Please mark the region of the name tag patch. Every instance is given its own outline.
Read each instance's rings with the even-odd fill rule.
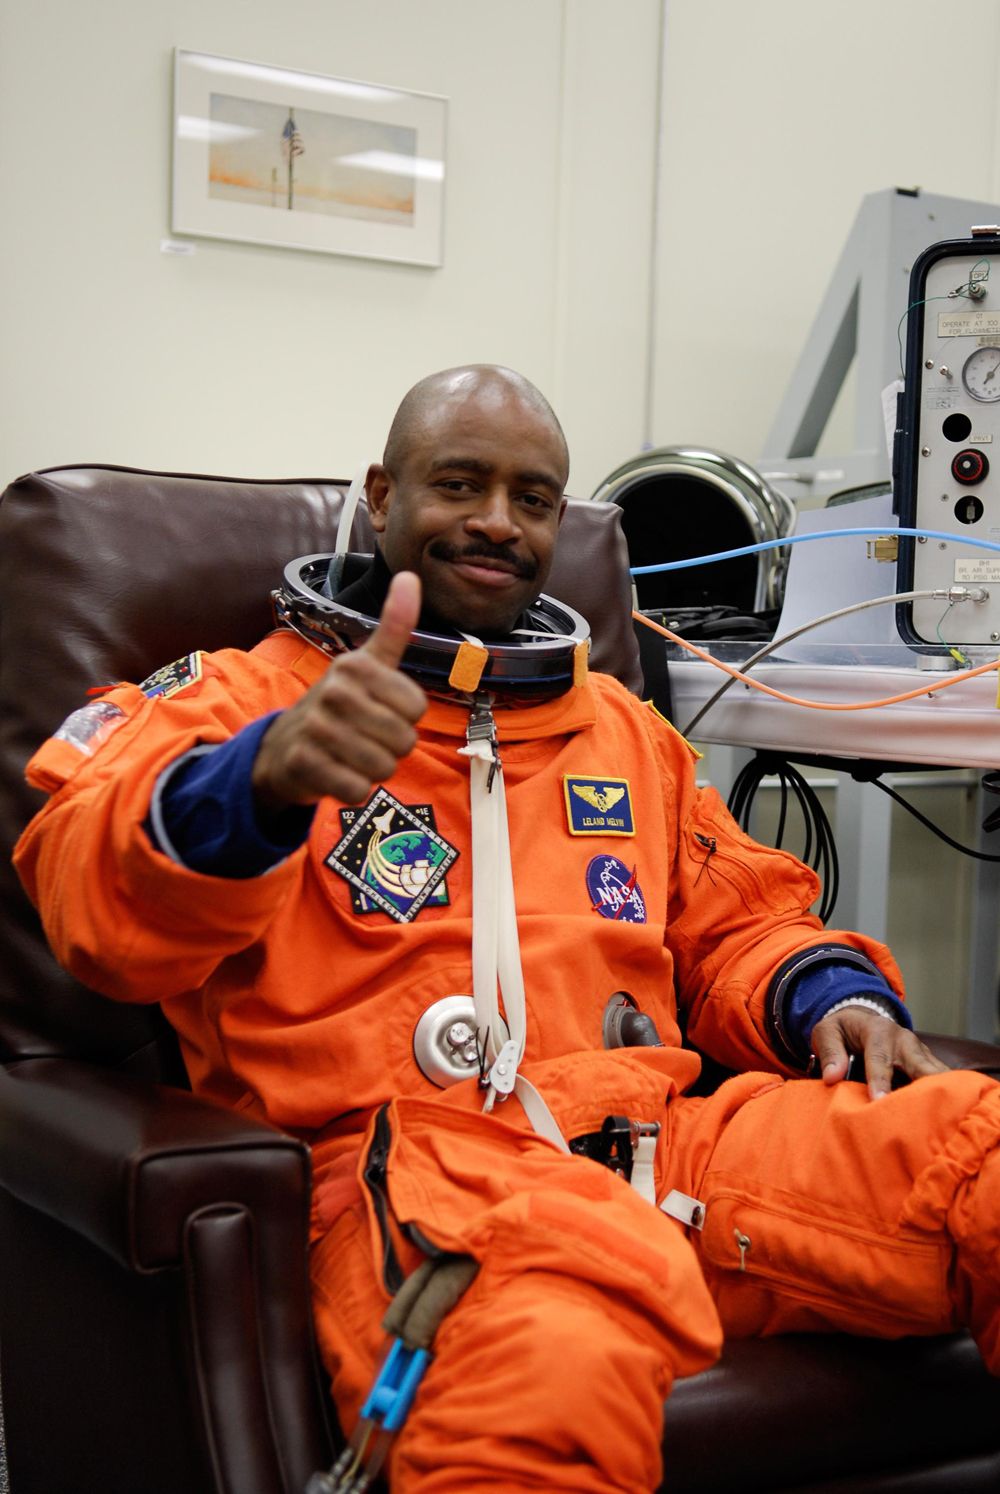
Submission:
[[[586,886],[591,899],[591,910],[613,921],[644,923],[647,921],[645,903],[635,867],[630,870],[625,863],[613,856],[601,855],[590,860],[586,870]]]
[[[564,775],[564,789],[568,830],[571,835],[596,835],[635,836],[635,831],[628,779]]]
[[[325,864],[350,884],[353,911],[359,915],[381,911],[400,923],[411,922],[424,907],[449,904],[445,875],[460,853],[437,832],[431,805],[403,805],[381,785],[362,809],[344,808],[339,811],[344,835],[327,856]]]
[[[196,683],[203,678],[202,651],[197,651],[181,658],[159,669],[149,676],[138,688],[148,697],[169,698],[188,686]]]

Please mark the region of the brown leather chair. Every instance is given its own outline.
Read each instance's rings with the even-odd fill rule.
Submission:
[[[270,625],[268,594],[288,559],[331,548],[344,485],[336,482],[252,482],[79,466],[35,474],[13,483],[0,501],[0,1102],[0,1337],[11,1486],[15,1494],[51,1494],[70,1489],[116,1494],[300,1494],[311,1471],[330,1464],[337,1435],[312,1343],[306,1265],[309,1158],[301,1141],[190,1095],[173,1036],[157,1010],[114,1006],[58,970],[9,865],[9,848],[38,801],[21,779],[25,759],[95,684],[134,679],[198,647],[250,646]],[[665,1445],[669,1490],[928,1491],[1000,1487],[1000,1383],[988,1378],[969,1339],[889,1343],[815,1337],[732,1344],[718,1367],[679,1385],[669,1403]],[[615,505],[573,503],[551,589],[591,617],[595,662],[638,690],[642,683],[629,620],[627,562]],[[948,1056],[1000,1070],[1000,1050],[945,1041]],[[368,542],[362,518],[353,543]]]

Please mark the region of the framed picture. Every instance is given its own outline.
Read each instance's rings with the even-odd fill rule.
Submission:
[[[434,266],[442,263],[443,205],[447,101],[441,97],[175,49],[172,231],[176,233]]]

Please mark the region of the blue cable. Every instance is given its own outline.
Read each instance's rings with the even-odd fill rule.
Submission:
[[[949,541],[1000,553],[1000,543],[956,535],[951,532],[902,527],[881,526],[877,527],[858,527],[793,535],[726,551],[670,562],[641,566],[630,567],[630,574],[634,576],[669,571],[714,563],[729,559],[758,553],[802,542],[825,539],[837,539],[854,536],[883,536],[920,537]]]

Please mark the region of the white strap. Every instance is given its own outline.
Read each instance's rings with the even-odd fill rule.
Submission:
[[[515,1092],[536,1134],[546,1138],[552,1142],[562,1151],[569,1154],[570,1148],[544,1099],[535,1086],[522,1075],[518,1073],[515,1083]]]
[[[339,520],[335,544],[335,553],[339,555],[346,554],[349,549],[351,530],[363,487],[367,471],[367,463],[357,469],[344,501]]]
[[[655,1192],[654,1164],[659,1126],[654,1134],[640,1135],[634,1143],[631,1185],[646,1201],[655,1206],[656,1201]]]
[[[537,1089],[517,1072],[525,1051],[527,1019],[523,972],[521,964],[504,783],[490,712],[479,709],[470,720],[470,740],[459,752],[470,759],[470,794],[472,830],[473,927],[472,934],[473,995],[478,1033],[484,1047],[489,1085],[483,1109],[491,1110],[497,1096],[516,1093],[535,1131],[569,1151],[556,1122]],[[499,998],[502,992],[504,1011],[501,1015]]]
[[[516,1064],[520,1063],[525,1051],[527,1019],[524,981],[520,951],[505,794],[502,771],[498,771],[493,785],[497,797],[496,820],[499,906],[498,910],[497,978],[502,994],[508,1029],[517,1049]]]
[[[472,831],[472,870],[473,904],[472,953],[473,990],[477,1028],[488,1065],[494,1063],[508,1037],[506,1029],[502,1028],[498,1000],[498,978],[500,903],[499,835],[498,816],[501,795],[491,793],[487,783],[494,774],[494,786],[503,783],[495,766],[492,747],[487,740],[476,740],[459,751],[470,758],[470,788]]]
[[[524,1054],[526,1035],[525,995],[520,956],[503,778],[493,741],[480,736],[459,751],[470,758],[473,883],[473,931],[472,940],[473,992],[478,1028],[485,1045],[487,1063],[492,1065],[506,1047],[508,1061],[512,1056],[514,1073]],[[501,1015],[498,996],[502,991],[506,1023]],[[513,1072],[502,1090],[507,1094],[513,1086]]]
[[[705,1206],[700,1200],[674,1189],[669,1192],[659,1206],[662,1211],[686,1225],[701,1230],[705,1220]]]

